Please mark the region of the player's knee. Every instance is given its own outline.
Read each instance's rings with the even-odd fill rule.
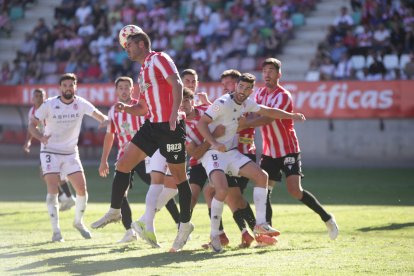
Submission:
[[[292,185],[287,185],[287,189],[290,195],[296,199],[300,200],[302,197],[302,191],[298,185],[294,185],[290,184]]]
[[[255,182],[256,186],[262,187],[267,187],[268,179],[268,175],[265,171],[261,170],[257,172],[252,180]]]
[[[120,172],[127,173],[129,173],[131,170],[130,165],[125,161],[123,160],[125,159],[120,159],[116,164],[116,170]]]

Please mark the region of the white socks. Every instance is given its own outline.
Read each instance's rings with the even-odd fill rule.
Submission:
[[[146,226],[146,230],[151,232],[155,232],[154,220],[155,216],[157,202],[158,198],[162,191],[164,187],[162,184],[151,184],[148,191],[146,195],[146,199],[145,201],[146,207],[144,215],[142,216],[140,220],[144,219]]]
[[[267,189],[265,188],[258,187],[254,187],[253,194],[253,198],[255,206],[256,212],[256,224],[259,225],[265,223],[266,223],[266,209],[267,193]]]
[[[158,198],[156,204],[156,208],[157,210],[161,210],[167,203],[168,201],[178,194],[178,189],[163,187],[163,189]]]
[[[220,223],[222,216],[224,204],[224,202],[216,200],[217,199],[213,198],[211,204],[211,216],[210,220],[211,230],[211,236],[216,236],[220,234],[219,227],[220,227]]]
[[[59,217],[59,209],[58,198],[58,194],[50,194],[48,193],[46,198],[46,202],[51,223],[52,227],[54,233],[59,232],[60,232]]]
[[[86,208],[88,198],[88,194],[86,192],[85,196],[76,195],[75,212],[75,217],[74,222],[75,224],[82,223],[82,219]]]

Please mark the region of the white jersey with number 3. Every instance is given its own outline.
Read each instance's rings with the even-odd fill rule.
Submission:
[[[219,125],[223,125],[225,128],[225,135],[215,139],[220,143],[225,144],[227,151],[238,147],[238,137],[237,133],[238,123],[239,118],[246,112],[257,112],[260,110],[260,106],[252,99],[248,98],[241,104],[237,104],[234,100],[232,94],[226,94],[215,100],[213,104],[209,107],[205,113],[205,115],[209,116],[213,121],[209,126],[211,133]]]
[[[69,104],[63,103],[60,98],[60,96],[57,97],[49,98],[46,102],[41,105],[39,109],[35,111],[35,118],[41,121],[45,121],[45,126],[44,135],[46,136],[51,135],[46,145],[41,144],[41,152],[46,152],[62,154],[70,154],[78,152],[78,148],[77,146],[83,118],[84,114],[91,116],[96,109],[92,104],[83,98],[75,95],[73,102]]]

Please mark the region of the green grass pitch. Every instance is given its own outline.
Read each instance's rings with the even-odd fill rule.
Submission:
[[[72,226],[74,210],[61,213],[61,229],[66,243],[51,243],[51,229],[45,204],[46,188],[39,178],[37,166],[2,166],[0,172],[0,275],[32,275],[39,274],[62,275],[157,275],[370,275],[414,275],[414,169],[306,169],[303,186],[314,194],[327,209],[335,215],[340,228],[340,235],[336,241],[329,241],[325,226],[316,214],[289,196],[284,186],[277,187],[273,193],[274,224],[282,233],[276,246],[238,249],[240,234],[227,207],[223,217],[225,229],[230,239],[230,246],[222,253],[217,254],[202,249],[201,245],[209,240],[209,224],[207,209],[203,201],[195,208],[192,220],[195,226],[192,238],[180,253],[167,253],[176,235],[176,227],[165,209],[158,213],[156,219],[156,232],[162,248],[153,250],[141,240],[127,245],[120,245],[116,243],[124,234],[123,224],[111,224],[100,230],[93,231],[93,239],[85,241]],[[98,177],[97,166],[87,166],[86,171],[89,194],[89,202],[84,221],[88,225],[103,215],[109,207],[111,180]],[[146,185],[137,181],[129,197],[135,220],[143,213]],[[253,208],[251,186],[245,193]]]

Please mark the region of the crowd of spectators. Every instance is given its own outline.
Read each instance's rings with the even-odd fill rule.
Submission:
[[[340,8],[340,13],[330,27],[325,41],[319,45],[317,54],[310,64],[310,72],[317,72],[315,80],[385,80],[414,79],[414,0],[351,0],[350,4],[351,10],[344,6]]]
[[[143,28],[152,39],[152,49],[166,51],[175,61],[179,69],[190,68],[196,69],[202,81],[217,81],[222,71],[230,66],[235,66],[235,62],[244,65],[244,69],[255,70],[259,62],[266,56],[278,54],[282,46],[293,34],[293,24],[291,18],[293,14],[305,14],[314,8],[316,0],[236,0],[232,1],[204,0],[188,0],[184,1],[172,0],[157,1],[143,0],[62,0],[54,12],[55,24],[50,27],[43,18],[39,18],[32,31],[25,34],[25,40],[17,51],[13,64],[3,63],[0,83],[14,85],[19,84],[56,83],[59,74],[66,72],[75,72],[83,83],[111,82],[120,75],[136,77],[139,71],[139,64],[129,62],[126,53],[118,43],[118,32],[124,25],[134,24]]]

